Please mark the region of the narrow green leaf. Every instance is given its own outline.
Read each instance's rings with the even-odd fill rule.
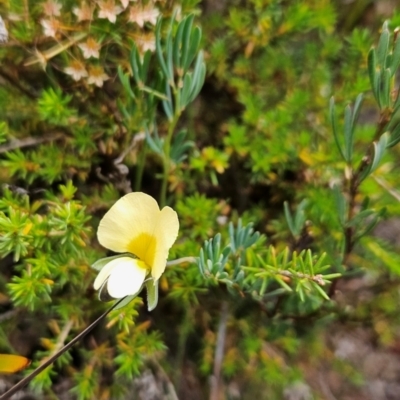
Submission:
[[[117,104],[118,108],[121,112],[123,116],[126,120],[129,120],[131,118],[131,114],[130,114],[125,106],[121,100],[122,99],[117,99]]]
[[[388,132],[382,134],[377,144],[376,142],[373,143],[374,149],[374,154],[372,164],[369,173],[373,173],[377,168],[384,155],[390,137]]]
[[[128,75],[123,73],[122,70],[121,66],[118,66],[117,72],[118,70],[118,75],[123,86],[127,94],[133,99],[137,98],[132,90],[129,77]]]
[[[194,15],[193,14],[186,18],[188,19],[187,20],[185,26],[182,42],[181,59],[181,63],[180,65],[184,72],[184,73],[187,71],[186,66],[190,44],[192,40],[192,36],[194,32],[194,30],[192,30],[193,25]]]
[[[391,72],[391,76],[393,77],[397,71],[399,67],[400,63],[400,41],[399,37],[397,37],[395,42],[394,45],[391,62],[390,68]]]
[[[263,296],[265,294],[267,286],[268,280],[265,278],[263,278],[259,293],[260,296]]]
[[[195,97],[199,94],[203,86],[205,81],[206,71],[206,66],[204,62],[202,62],[201,67],[200,65],[199,71],[196,77],[197,78],[195,82],[196,82],[196,86],[195,86],[193,95],[191,101],[193,101]],[[201,54],[203,54],[202,51]]]
[[[382,68],[386,68],[386,59],[389,49],[390,34],[388,28],[388,23],[389,22],[385,21],[382,28],[382,32],[379,41],[376,52],[377,53],[377,57],[378,63]]]
[[[173,48],[172,26],[171,26],[167,36],[166,45],[166,62],[168,73],[168,80],[171,87],[175,87],[174,74],[173,50]],[[172,21],[171,24],[172,25]]]
[[[184,71],[187,71],[195,58],[199,48],[202,35],[202,31],[199,27],[195,27],[193,31],[190,39],[190,43],[189,47],[185,53],[186,58],[184,59],[184,63],[183,65]]]
[[[122,308],[129,304],[131,301],[136,298],[138,294],[142,289],[143,288],[141,288],[138,293],[134,294],[135,295],[130,295],[125,297],[124,300],[122,300],[120,304],[119,304],[113,309],[116,310],[117,310]]]
[[[390,139],[388,144],[387,145],[388,148],[395,146],[396,144],[400,142],[400,123],[398,123],[395,127],[391,129],[390,134]]]
[[[334,185],[333,190],[336,207],[340,223],[344,226],[346,219],[346,202],[343,194],[340,189],[338,185]]]
[[[366,246],[391,272],[397,274],[395,275],[400,275],[400,258],[397,253],[392,252],[382,246],[377,240],[371,240],[366,243]]]
[[[368,70],[371,86],[375,98],[378,102],[378,86],[376,81],[377,79],[377,74],[376,53],[374,48],[371,48],[371,49],[368,54]]]
[[[364,223],[367,218],[375,214],[375,211],[370,209],[365,210],[358,212],[353,218],[346,223],[346,227],[356,227],[362,223]]]
[[[344,148],[345,162],[350,163],[352,158],[353,144],[353,140],[352,117],[352,111],[350,105],[345,106],[344,121]]]
[[[327,294],[316,282],[312,281],[311,283],[314,289],[320,294],[322,298],[329,301],[330,299]]]
[[[308,265],[310,273],[313,277],[314,274],[313,263],[312,253],[310,249],[308,249],[306,253],[306,262]]]
[[[335,104],[334,97],[331,97],[329,105],[329,117],[331,124],[335,142],[340,153],[340,154],[345,161],[347,159],[346,158],[342,149],[342,147],[339,140],[338,133],[337,122],[335,112]]]
[[[381,75],[382,79],[381,100],[381,104],[383,108],[387,108],[390,106],[390,102],[391,82],[391,72],[389,68],[386,69],[382,70],[382,71]]]
[[[171,90],[170,86],[169,85],[167,81],[165,84],[165,90],[168,100],[163,100],[162,103],[164,111],[169,121],[172,121],[174,116],[172,99]]]
[[[200,51],[196,60],[196,63],[194,67],[192,79],[192,83],[190,93],[188,99],[188,104],[193,101],[200,91],[204,83],[205,77],[206,69],[204,61],[204,55],[202,51]]]
[[[296,287],[296,293],[299,295],[301,302],[304,302],[305,298],[305,294],[303,288],[302,283],[299,281]]]
[[[360,112],[363,99],[363,93],[360,93],[357,97],[355,102],[354,105],[352,118],[352,122],[351,123],[353,132],[353,134],[355,129]]]
[[[314,266],[314,270],[318,273],[320,270],[322,266],[322,264],[324,260],[326,257],[327,253],[326,252],[322,253],[322,254],[317,261]]]
[[[149,50],[147,50],[143,56],[142,64],[141,68],[141,72],[140,76],[143,83],[146,83],[149,69],[150,62],[152,57],[152,52]]]
[[[157,23],[156,28],[155,36],[156,42],[156,53],[163,73],[166,80],[168,81],[170,78],[165,60],[163,54],[163,49],[161,43],[161,23],[162,19],[160,18]]]
[[[297,232],[296,232],[292,216],[289,206],[289,204],[286,200],[284,203],[284,213],[286,221],[290,231],[293,236],[297,236]]]
[[[381,69],[380,69],[375,72],[376,77],[375,79],[377,87],[376,86],[377,99],[378,105],[381,110],[383,107],[382,105],[383,103],[382,81],[382,73],[383,73]]]
[[[143,81],[141,80],[140,65],[140,60],[138,52],[136,46],[133,46],[131,52],[131,65],[133,74],[133,78],[134,78],[137,84],[139,84]]]
[[[185,18],[179,23],[177,31],[174,38],[173,45],[173,62],[175,65],[175,67],[180,69],[182,67],[181,63],[182,51],[182,40],[185,27],[187,20],[187,18]]]
[[[296,211],[294,221],[295,229],[298,235],[300,234],[305,222],[306,218],[304,210],[308,204],[308,200],[307,199],[303,199],[299,204]]]
[[[181,111],[183,111],[189,103],[189,100],[190,92],[192,88],[192,74],[189,72],[187,72],[184,77],[181,90],[180,101],[180,107]]]
[[[163,143],[161,139],[160,139],[156,130],[154,132],[154,140],[152,136],[153,135],[150,135],[149,131],[146,131],[146,142],[150,148],[152,150],[157,154],[162,155],[163,153]]]
[[[323,276],[323,279],[326,280],[330,280],[334,279],[339,278],[343,275],[339,273],[331,273],[333,274],[328,274]]]
[[[275,276],[275,279],[278,283],[283,288],[288,292],[292,292],[293,291],[291,287],[284,282],[282,278],[279,276]]]

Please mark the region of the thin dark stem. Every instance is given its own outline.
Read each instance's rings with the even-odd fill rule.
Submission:
[[[125,297],[118,301],[90,325],[56,353],[52,356],[47,359],[44,363],[39,366],[31,373],[20,381],[10,389],[2,395],[0,396],[0,400],[6,400],[11,398],[11,396],[24,387],[34,378],[41,372],[55,361],[59,357],[67,351],[77,342],[85,336],[103,320],[113,309],[125,299]]]
[[[354,171],[351,167],[351,165],[348,166],[350,171],[350,176],[348,182],[347,190],[348,194],[348,209],[346,221],[345,225],[354,218],[356,211],[356,205],[357,207],[356,199],[358,192],[360,184],[360,176],[364,170],[368,165],[371,159],[367,156],[362,159],[360,164],[358,168]],[[354,227],[350,226],[344,227],[344,246],[343,259],[342,264],[348,268],[348,263],[355,244],[355,239],[354,235],[355,231]],[[338,282],[342,278],[337,278],[332,281],[328,295],[331,299],[335,294]]]

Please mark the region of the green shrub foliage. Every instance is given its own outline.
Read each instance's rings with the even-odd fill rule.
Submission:
[[[372,327],[378,346],[395,346],[399,326],[397,286],[400,274],[398,248],[393,237],[375,237],[374,230],[384,218],[391,220],[400,213],[397,169],[400,138],[398,76],[400,57],[396,12],[385,23],[377,13],[373,23],[356,25],[368,11],[356,2],[339,8],[339,2],[262,0],[220,2],[191,0],[173,1],[33,1],[17,0],[0,3],[0,292],[0,351],[22,353],[32,359],[32,369],[56,352],[110,306],[98,300],[92,284],[97,273],[89,267],[98,259],[112,255],[100,246],[95,235],[99,220],[119,197],[132,191],[143,191],[177,211],[181,227],[178,239],[170,252],[167,270],[160,280],[158,306],[150,315],[140,295],[123,308],[113,310],[98,328],[34,379],[29,389],[54,399],[67,389],[75,399],[121,399],[139,396],[141,381],[147,374],[156,378],[166,398],[190,398],[189,386],[195,382],[197,398],[233,399],[237,390],[242,398],[281,399],[292,385],[307,379],[303,366],[325,358],[338,368],[323,341],[333,325],[350,320]],[[366,299],[344,304],[337,297],[344,284],[356,278],[365,278],[379,301]],[[355,386],[364,379],[348,366],[343,370]],[[321,389],[309,382],[317,399]]]

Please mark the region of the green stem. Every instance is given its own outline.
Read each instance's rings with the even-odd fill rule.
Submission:
[[[189,305],[187,304],[184,311],[183,320],[179,330],[180,333],[178,339],[178,344],[176,361],[176,365],[174,377],[174,385],[179,389],[181,382],[183,362],[184,360],[186,350],[186,346],[189,335],[192,328],[192,315],[191,310]]]
[[[138,158],[137,167],[135,177],[134,191],[140,191],[141,188],[144,169],[146,156],[147,152],[147,145],[145,139],[143,142],[142,149]]]
[[[172,137],[176,127],[178,121],[181,114],[181,110],[176,110],[174,117],[170,123],[167,134],[164,144],[163,167],[163,173],[161,190],[160,199],[160,207],[164,207],[166,204],[167,188],[171,162],[170,161],[170,152]]]
[[[197,258],[196,257],[189,256],[185,257],[184,257],[174,260],[166,262],[168,267],[182,264],[183,263],[195,263],[197,262]]]

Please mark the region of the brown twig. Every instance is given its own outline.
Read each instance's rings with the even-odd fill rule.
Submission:
[[[211,381],[210,400],[218,400],[219,396],[220,388],[220,382],[221,372],[224,354],[225,343],[226,333],[226,329],[229,312],[228,303],[224,301],[221,307],[220,320],[217,335],[217,340],[215,352],[214,361],[213,375]]]
[[[29,137],[24,139],[18,140],[13,140],[5,144],[0,146],[0,154],[17,149],[26,147],[35,146],[47,142],[55,141],[65,137],[64,133],[55,133],[54,135],[41,137]]]

